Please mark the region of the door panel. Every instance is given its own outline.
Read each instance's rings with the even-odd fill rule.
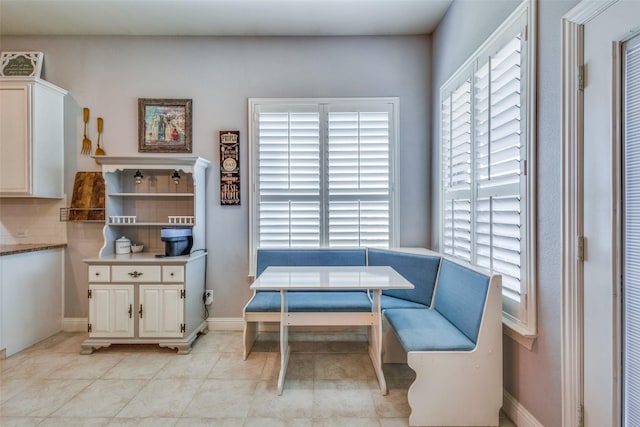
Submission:
[[[184,322],[184,300],[181,296],[181,293],[184,289],[184,285],[140,285],[140,303],[143,309],[143,313],[139,321],[139,337],[183,337],[180,327]]]
[[[610,7],[584,26],[584,58],[586,70],[586,84],[584,95],[584,232],[586,243],[584,269],[584,346],[583,350],[584,400],[584,423],[585,427],[616,426],[620,424],[619,385],[618,381],[619,363],[618,343],[619,325],[619,233],[620,223],[618,209],[620,198],[619,188],[620,170],[619,99],[615,85],[619,84],[619,75],[614,75],[620,57],[612,43],[624,40],[640,23],[640,2],[622,0]]]
[[[134,323],[132,314],[133,294],[133,285],[92,284],[88,287],[91,291],[91,297],[89,300],[89,322],[91,325],[91,337],[134,337]]]

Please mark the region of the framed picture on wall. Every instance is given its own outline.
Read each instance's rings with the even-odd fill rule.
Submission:
[[[0,56],[0,76],[5,77],[33,77],[40,78],[41,74],[43,59],[44,56],[42,52],[3,52]]]
[[[188,153],[192,152],[192,99],[153,99],[141,98],[138,100],[139,106],[139,152],[171,153],[182,152]]]

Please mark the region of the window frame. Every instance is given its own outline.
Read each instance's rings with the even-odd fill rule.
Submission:
[[[515,315],[503,310],[504,332],[526,347],[531,349],[537,333],[536,271],[537,267],[536,238],[537,234],[536,225],[536,158],[537,136],[536,69],[537,41],[536,26],[537,5],[535,1],[525,0],[510,15],[441,87],[437,107],[439,111],[438,115],[439,137],[436,145],[439,152],[436,176],[438,180],[437,187],[439,191],[438,226],[439,249],[443,253],[444,245],[444,227],[445,193],[443,177],[443,143],[444,131],[442,127],[443,119],[443,107],[446,97],[468,80],[472,82],[471,102],[471,161],[475,163],[476,127],[474,119],[474,80],[476,71],[486,64],[486,58],[498,51],[518,33],[512,31],[515,27],[524,32],[526,48],[523,54],[525,64],[521,71],[521,77],[524,81],[520,87],[525,92],[521,118],[524,122],[522,140],[525,145],[524,176],[521,180],[521,196],[524,192],[526,208],[522,215],[522,224],[526,228],[522,235],[523,265],[521,269],[521,281],[520,302],[503,294],[503,307],[520,313]],[[471,249],[473,255],[476,238],[473,223],[475,203],[478,198],[476,176],[471,175],[472,234]]]
[[[389,213],[389,247],[394,248],[399,246],[400,227],[399,200],[400,191],[399,164],[400,147],[399,118],[400,101],[398,97],[334,97],[330,98],[248,98],[248,140],[249,150],[248,154],[249,186],[250,191],[249,204],[249,276],[255,277],[256,254],[259,244],[258,232],[259,214],[258,161],[259,157],[258,148],[258,110],[261,105],[270,108],[299,106],[301,111],[307,111],[315,105],[320,113],[320,167],[324,169],[328,168],[325,162],[328,143],[328,114],[332,107],[357,111],[365,105],[385,104],[391,108],[389,119],[389,198],[390,202]],[[323,196],[321,208],[326,210],[327,198]],[[328,173],[324,184],[328,184]],[[321,244],[321,248],[329,247]],[[321,193],[326,191],[321,188]],[[326,241],[321,236],[321,241]]]

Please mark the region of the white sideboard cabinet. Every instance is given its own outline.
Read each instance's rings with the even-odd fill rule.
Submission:
[[[176,349],[182,354],[189,353],[194,340],[207,329],[204,303],[206,259],[205,230],[205,171],[211,162],[198,157],[171,158],[150,156],[138,157],[120,157],[99,156],[105,181],[105,225],[103,230],[104,244],[97,257],[83,260],[88,264],[89,338],[82,343],[83,353],[88,354],[99,348],[117,344],[153,344]],[[192,229],[193,244],[189,255],[165,256],[165,244],[161,241],[160,233],[163,227]],[[115,241],[124,236],[133,243],[144,245],[143,253],[116,254]]]
[[[0,78],[0,197],[13,197],[62,198],[64,194],[63,182],[64,164],[64,99],[67,91],[43,80],[35,78]]]

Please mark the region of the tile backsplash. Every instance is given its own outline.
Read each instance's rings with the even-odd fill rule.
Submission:
[[[66,222],[60,222],[60,209],[66,206],[66,199],[0,199],[0,244],[60,243],[67,243]]]

